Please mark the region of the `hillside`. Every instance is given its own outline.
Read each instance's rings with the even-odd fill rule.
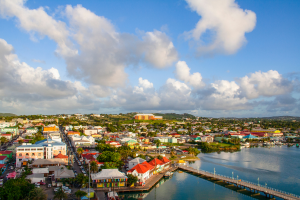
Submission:
[[[17,115],[10,113],[0,113],[0,117],[8,117],[17,116]]]
[[[190,114],[186,113],[182,114],[170,113],[152,113],[157,116],[162,116],[164,120],[165,119],[177,119],[188,118],[195,119],[196,117]]]

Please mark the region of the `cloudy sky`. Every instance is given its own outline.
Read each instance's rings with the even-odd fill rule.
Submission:
[[[254,1],[244,0],[188,0],[150,1],[92,0],[86,1],[66,0],[62,1],[10,0],[0,0],[0,112],[9,112],[17,114],[97,113],[156,112],[190,113],[198,116],[221,117],[250,117],[290,115],[300,117],[300,55],[300,11],[300,1],[296,0],[279,1],[275,0]]]

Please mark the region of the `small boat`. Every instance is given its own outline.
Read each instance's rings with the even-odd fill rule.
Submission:
[[[108,200],[119,200],[120,199],[117,193],[118,192],[112,191],[110,192],[108,192],[107,197],[108,195]]]
[[[297,142],[296,147],[299,148],[299,144]]]
[[[168,171],[168,173],[167,171],[164,175],[164,177],[169,177],[173,175],[173,173]]]

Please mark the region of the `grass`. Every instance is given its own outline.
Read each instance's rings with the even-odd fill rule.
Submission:
[[[209,144],[212,146],[216,146],[225,147],[229,147],[234,146],[232,144],[222,143],[216,143],[214,142]]]

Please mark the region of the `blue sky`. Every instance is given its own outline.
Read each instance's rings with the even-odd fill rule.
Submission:
[[[300,46],[299,1],[210,0],[144,1],[42,1],[2,0],[0,5],[0,66],[2,73],[0,83],[0,108],[2,112],[12,112],[18,114],[95,113],[154,112],[188,112],[199,116],[220,117],[236,116],[244,117],[290,115],[299,116],[299,59]]]

